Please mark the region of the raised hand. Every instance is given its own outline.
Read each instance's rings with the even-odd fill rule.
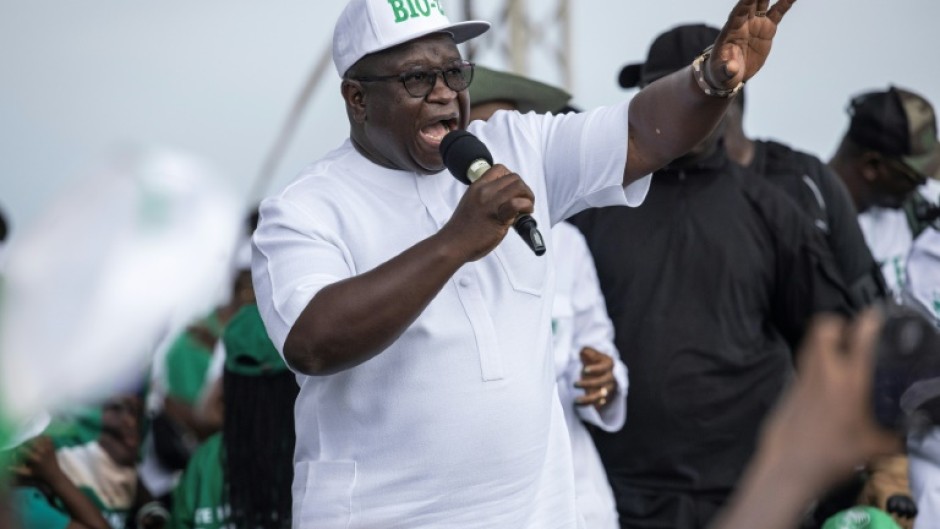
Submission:
[[[770,7],[770,0],[739,0],[717,38],[713,51],[705,66],[705,75],[710,84],[716,88],[731,89],[753,77],[763,66],[770,52],[773,39],[776,34],[778,26],[787,12],[797,0],[778,0]]]

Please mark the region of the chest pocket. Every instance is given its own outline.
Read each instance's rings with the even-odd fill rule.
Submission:
[[[498,245],[494,252],[503,269],[513,289],[520,292],[537,296],[541,296],[545,288],[545,282],[547,275],[547,262],[553,253],[549,252],[541,256],[536,256],[517,233],[512,228],[504,240]],[[550,237],[545,237],[545,242],[547,246],[552,242]]]

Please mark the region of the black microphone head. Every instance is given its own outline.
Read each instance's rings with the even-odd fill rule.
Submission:
[[[468,186],[471,182],[467,174],[468,170],[473,162],[483,159],[493,166],[493,159],[488,149],[477,137],[465,130],[456,130],[447,134],[443,139],[439,148],[444,164],[454,177]]]

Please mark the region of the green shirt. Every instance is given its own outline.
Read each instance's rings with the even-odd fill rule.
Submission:
[[[200,396],[213,353],[213,346],[205,344],[205,338],[201,339],[191,329],[187,329],[184,333],[179,336],[167,352],[166,359],[166,379],[168,395],[175,397],[188,404],[194,404]],[[223,327],[215,311],[196,324],[217,339],[221,334]]]
[[[206,440],[192,456],[173,494],[171,529],[228,529],[230,509],[224,498],[224,489],[225,481],[222,460],[222,433],[217,433]]]

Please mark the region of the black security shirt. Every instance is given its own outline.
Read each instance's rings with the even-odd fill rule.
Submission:
[[[812,314],[819,311],[849,311],[846,294],[821,234],[788,196],[765,181],[730,163],[722,151],[692,168],[663,170],[655,174],[645,203],[639,208],[611,207],[584,211],[571,219],[585,236],[593,254],[609,314],[616,328],[616,344],[630,372],[627,425],[618,433],[595,432],[595,441],[616,491],[620,483],[645,489],[728,493],[751,456],[759,427],[792,371],[791,347],[799,341]]]

